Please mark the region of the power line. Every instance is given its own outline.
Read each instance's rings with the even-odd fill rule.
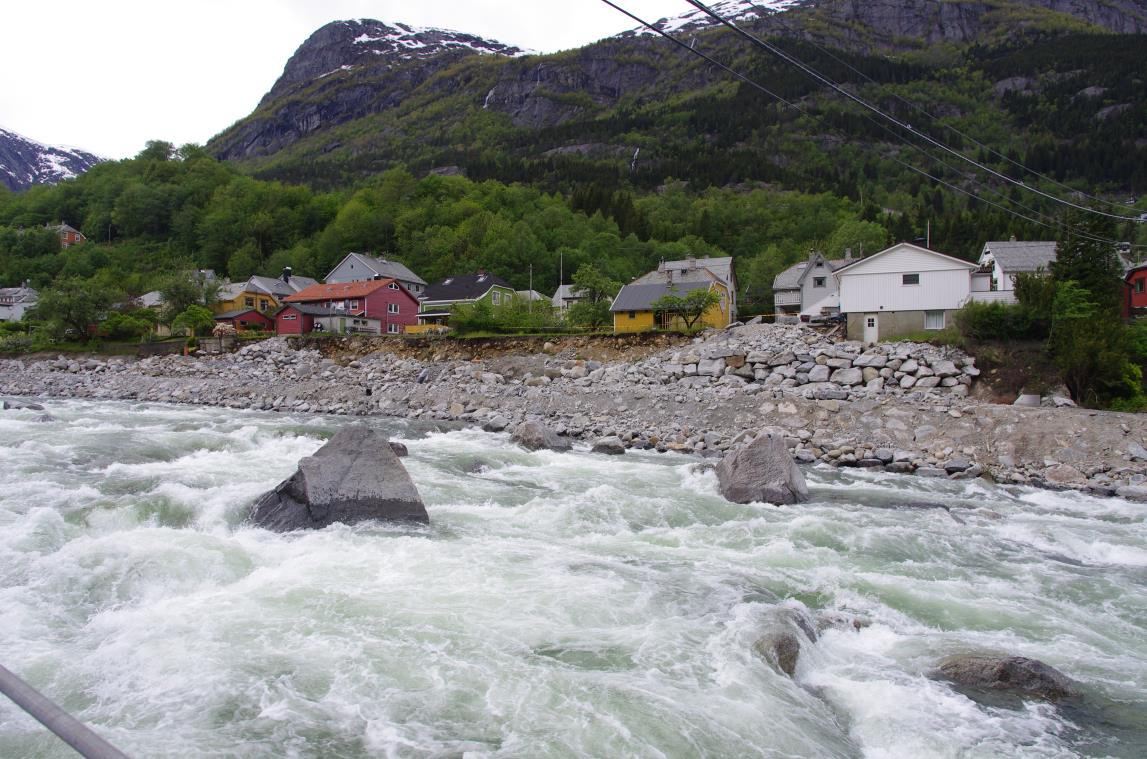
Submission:
[[[1001,173],[973,159],[903,122],[842,87],[838,84],[788,53],[744,30],[722,16],[713,11],[706,5],[698,0],[685,0],[692,5],[757,46],[762,48],[803,71],[808,76],[825,85],[861,106],[946,152],[1004,181],[1042,196],[1049,200],[1086,212],[1104,216],[1122,221],[1139,222],[1138,217],[1115,214],[1091,208],[1063,199]]]
[[[801,114],[817,120],[822,120],[798,104],[789,101],[764,87],[754,80],[674,37],[610,0],[600,0],[605,4],[617,10],[642,26],[667,39],[676,45],[729,73],[750,86],[770,96]],[[911,171],[941,185],[1021,219],[1046,228],[1057,230],[1062,225],[1027,216],[933,175],[894,156],[889,156],[890,160]],[[869,117],[873,122],[905,144],[945,167],[955,171],[950,165],[923,150],[920,146],[904,141],[902,137]],[[1117,245],[1122,242],[1095,236],[1080,230],[1074,230],[1077,235],[1095,242]],[[1050,217],[1017,201],[1005,198],[1025,209],[1045,218]],[[847,140],[847,135],[829,125],[825,126]],[[994,194],[1004,197],[999,191],[988,188]],[[1137,245],[1131,247],[1147,247]]]
[[[977,140],[958,128],[942,121],[923,107],[892,91],[891,96],[903,104],[923,115],[944,129],[954,133],[963,139],[1018,168],[1040,179],[1082,196],[1087,199],[1115,208],[1139,211],[1135,207],[1120,203],[1115,203],[1087,193],[1039,172]],[[812,39],[804,40],[817,50],[872,84],[880,84],[876,80]],[[754,3],[750,3],[754,9],[766,14],[785,30],[795,35],[798,32],[783,19],[780,12],[758,6]]]

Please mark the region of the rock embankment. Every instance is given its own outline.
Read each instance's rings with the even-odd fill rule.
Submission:
[[[720,456],[763,430],[780,436],[797,461],[959,479],[988,475],[1005,482],[1081,490],[1147,500],[1147,427],[1142,416],[1069,408],[1014,407],[981,403],[969,394],[978,372],[972,360],[956,350],[912,343],[864,345],[831,340],[806,327],[762,324],[708,332],[689,343],[631,362],[603,363],[547,352],[512,358],[476,355],[472,360],[429,360],[398,357],[385,348],[343,364],[278,338],[250,345],[235,353],[198,359],[171,355],[140,360],[64,358],[34,361],[0,361],[0,393],[19,396],[68,397],[205,404],[245,409],[360,415],[383,415],[469,424],[493,431],[514,431],[522,422],[537,421],[565,440],[588,443],[615,436],[624,447]]]

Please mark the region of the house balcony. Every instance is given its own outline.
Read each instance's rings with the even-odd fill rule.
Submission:
[[[782,290],[774,292],[774,304],[777,306],[795,306],[799,307],[801,303],[801,290]]]
[[[970,293],[969,300],[984,303],[993,303],[1014,304],[1018,303],[1014,290],[998,290],[996,291],[974,291]]]

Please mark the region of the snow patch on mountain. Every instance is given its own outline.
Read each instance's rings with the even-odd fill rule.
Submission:
[[[720,0],[719,2],[707,3],[708,7],[715,13],[724,18],[734,22],[751,21],[803,5],[806,0]],[[677,34],[683,32],[692,32],[721,23],[699,9],[694,8],[680,15],[661,19],[654,24],[660,31],[669,34]],[[646,27],[640,27],[624,33],[619,36],[632,36],[655,35],[654,31]]]
[[[76,177],[96,164],[108,160],[91,153],[76,148],[47,145],[0,127],[0,183],[12,190],[22,190],[36,184],[53,184]]]

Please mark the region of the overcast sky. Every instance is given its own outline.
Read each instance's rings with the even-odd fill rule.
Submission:
[[[333,19],[368,18],[464,31],[542,52],[570,49],[634,27],[633,22],[597,0],[207,0],[184,4],[165,0],[0,0],[0,126],[44,143],[78,147],[113,159],[134,156],[149,139],[201,143],[249,113],[280,74],[287,59],[313,31]],[[691,8],[684,0],[623,0],[617,3],[650,20],[677,15]]]

